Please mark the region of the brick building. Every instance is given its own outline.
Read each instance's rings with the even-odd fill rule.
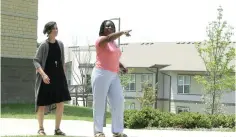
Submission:
[[[31,102],[34,102],[34,96],[35,98],[34,89],[35,70],[32,63],[32,59],[35,53],[37,44],[37,30],[38,8],[38,0],[1,0],[1,103]]]

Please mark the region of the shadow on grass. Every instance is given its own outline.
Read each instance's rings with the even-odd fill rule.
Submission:
[[[34,104],[2,104],[1,107],[1,116],[4,118],[36,118],[35,108]],[[75,106],[65,105],[64,114],[63,119],[77,120],[81,120],[92,121],[93,119],[93,112],[92,108],[81,107]],[[52,112],[52,113],[45,116],[46,119],[50,119],[55,117],[55,112]],[[107,113],[107,118],[109,118],[111,117],[110,113]]]

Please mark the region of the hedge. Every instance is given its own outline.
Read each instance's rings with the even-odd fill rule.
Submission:
[[[148,108],[144,108],[144,109],[137,111],[139,110],[126,110],[124,114],[124,126],[127,128],[136,129],[150,127],[164,128],[168,127],[177,128],[189,128],[187,129],[194,128],[221,128],[219,127],[228,128],[235,128],[235,115],[222,115],[224,114],[216,115],[210,115],[197,113],[189,112],[185,112],[177,114],[166,112],[162,112],[156,109]]]

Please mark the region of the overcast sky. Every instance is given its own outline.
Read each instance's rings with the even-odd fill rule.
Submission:
[[[74,37],[77,37],[78,42],[78,46],[82,46],[95,43],[95,41],[98,37],[99,28],[103,20],[107,19],[121,17],[121,30],[132,29],[131,37],[128,38],[124,37],[121,38],[121,43],[126,42],[165,42],[188,41],[200,41],[206,39],[206,27],[210,21],[216,20],[217,14],[217,8],[221,5],[224,10],[223,13],[223,19],[225,20],[236,29],[236,0],[39,0],[38,23],[38,40],[39,42],[47,38],[42,33],[44,25],[49,21],[56,21],[58,25],[59,31],[58,39],[62,40],[66,46],[72,46]],[[236,33],[232,40],[236,41]],[[116,23],[116,27],[118,27],[117,21],[113,21]]]

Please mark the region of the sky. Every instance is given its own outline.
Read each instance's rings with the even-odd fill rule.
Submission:
[[[121,36],[121,43],[134,42],[166,42],[189,41],[201,41],[206,39],[206,28],[209,22],[216,20],[217,16],[217,8],[222,5],[223,11],[223,20],[225,20],[232,26],[236,29],[236,0],[39,0],[38,13],[38,42],[39,42],[47,38],[43,33],[43,29],[45,24],[50,21],[56,21],[59,30],[57,39],[62,40],[65,46],[82,46],[93,45],[98,37],[99,28],[103,20],[114,18],[121,18],[121,30],[125,30],[132,29],[131,37]],[[231,40],[236,41],[236,32]],[[118,21],[114,20],[117,29],[118,27]]]

